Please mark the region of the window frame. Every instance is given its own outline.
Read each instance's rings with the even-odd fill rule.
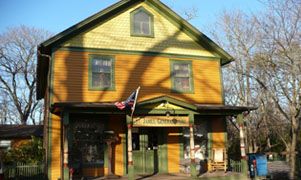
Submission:
[[[194,94],[194,83],[193,74],[192,61],[188,60],[170,60],[170,74],[171,88],[171,92],[174,93],[183,93]],[[188,64],[189,72],[189,84],[190,90],[179,90],[175,89],[175,84],[174,71],[173,66],[174,68],[174,64]]]
[[[115,56],[111,55],[92,54],[91,54],[88,55],[89,60],[88,71],[88,90],[92,90],[107,91],[115,91]],[[112,62],[111,67],[111,87],[105,87],[97,86],[97,87],[92,85],[93,69],[93,59],[94,59],[97,58],[102,59],[100,58],[107,59],[111,59]]]
[[[130,26],[131,36],[144,37],[149,37],[153,38],[154,36],[154,16],[142,6],[134,10],[130,13]],[[134,28],[135,23],[134,22],[134,18],[135,14],[136,14],[141,11],[142,11],[147,14],[150,18],[150,24],[149,31],[150,29],[150,34],[143,34],[135,33]]]
[[[106,115],[102,115],[102,120],[97,122],[95,120],[97,117],[96,118],[92,116],[88,117],[85,114],[85,117],[80,114],[75,113],[73,114],[72,112],[71,116],[73,116],[71,119],[70,123],[70,127],[69,131],[70,135],[68,138],[69,144],[68,143],[69,153],[73,153],[71,152],[73,149],[73,142],[75,133],[74,130],[74,126],[83,119],[87,119],[89,122],[87,123],[93,122],[93,121],[102,125],[104,125],[104,131],[108,130],[108,116]],[[108,147],[105,141],[103,143],[103,162],[84,163],[82,159],[80,160],[80,164],[81,162],[83,168],[107,168],[108,166]],[[74,163],[74,159],[73,162],[71,163]]]

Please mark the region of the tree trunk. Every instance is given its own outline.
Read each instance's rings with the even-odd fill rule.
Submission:
[[[292,141],[290,149],[291,154],[290,155],[290,160],[291,168],[290,177],[293,178],[294,178],[296,170],[296,152],[295,154],[296,150],[297,138],[298,126],[297,119],[294,117],[292,117],[292,122],[293,126],[292,131]]]
[[[286,148],[286,163],[289,164],[290,160],[290,151],[291,153],[290,149],[291,147],[292,146],[288,145],[289,147]]]

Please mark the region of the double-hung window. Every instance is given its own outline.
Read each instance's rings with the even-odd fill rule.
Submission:
[[[193,77],[192,66],[192,61],[172,60],[170,60],[170,64],[171,80],[171,91],[177,93],[194,93]]]
[[[138,8],[132,12],[131,13],[131,35],[134,36],[141,36],[150,37],[154,37],[154,30],[153,19],[153,15],[144,8],[142,7],[140,7]]]
[[[90,54],[89,57],[89,82],[88,80],[89,86],[89,90],[115,90],[115,71],[114,73],[115,67],[115,60],[114,56],[102,55],[95,55]]]

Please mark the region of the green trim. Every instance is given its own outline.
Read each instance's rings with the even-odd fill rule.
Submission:
[[[237,114],[238,113],[234,111],[226,112],[205,112],[207,111],[198,112],[193,110],[185,109],[175,109],[177,110],[172,110],[172,114],[181,114],[186,115],[190,113],[201,115],[222,115],[226,116],[229,115]],[[126,111],[118,111],[118,109],[114,110],[100,109],[96,111],[96,110],[75,109],[74,109],[69,109],[67,110],[71,113],[83,113],[92,114],[90,113],[97,114],[125,114],[128,112]],[[135,115],[156,114],[166,114],[167,110],[165,109],[144,109],[138,108],[136,109],[135,110]],[[170,108],[169,111],[170,113]]]
[[[129,180],[133,180],[134,178],[134,166],[132,165],[128,165],[128,160],[127,158],[126,165],[127,163],[128,174],[128,178]],[[126,116],[126,124],[128,125],[132,125],[132,120],[130,115],[128,113]],[[126,145],[126,151],[127,152],[128,152],[127,149],[128,150]],[[128,143],[127,139],[126,141],[126,144]]]
[[[227,53],[226,51],[221,48],[215,43],[205,35],[198,30],[185,20],[165,5],[159,1],[157,0],[149,0],[145,3],[151,7],[177,27],[200,45],[213,54],[218,57],[222,57],[222,64],[224,65],[232,61],[233,60],[232,56]]]
[[[243,124],[243,115],[242,114],[238,114],[237,117],[237,121],[239,124]]]
[[[52,115],[49,111],[49,118],[48,133],[48,154],[47,161],[48,165],[47,163],[48,171],[48,178],[51,179],[51,149],[52,141],[51,143],[52,137]]]
[[[225,157],[226,155],[225,159],[226,157],[226,167],[228,167],[228,141],[227,126],[227,121],[226,117],[223,117],[224,121],[224,136],[225,140],[224,138],[225,144],[225,148],[226,152]]]
[[[53,113],[49,112],[48,127],[48,155],[47,159],[48,165],[47,163],[48,171],[48,178],[51,179],[51,167],[52,163],[51,159],[52,155],[51,156],[52,136],[52,114]],[[53,102],[53,91],[54,73],[54,67],[55,55],[55,51],[52,51],[51,62],[51,67],[49,87],[48,92],[49,90],[49,102],[48,107],[50,107]]]
[[[63,120],[63,124],[68,126],[70,121],[69,120],[69,112],[65,111],[64,113]],[[69,167],[65,168],[65,166],[63,172],[64,180],[70,179],[69,178]],[[66,128],[68,129],[64,128],[64,133],[67,133],[68,145],[68,154],[70,150],[69,147],[70,140],[69,139],[70,127],[68,127]],[[67,162],[69,165],[69,156]],[[62,141],[61,143],[63,143]],[[64,141],[64,138],[63,139]]]
[[[104,152],[104,163],[101,165],[105,168],[108,168],[108,161],[109,161],[108,157],[108,153],[109,149],[108,148],[107,143],[104,142],[104,149],[105,147]],[[104,116],[104,124],[105,130],[109,130],[110,128],[109,122],[110,118],[110,116],[108,115],[106,116]]]
[[[221,96],[222,100],[221,98],[222,101],[222,104],[225,105],[225,96],[224,89],[223,76],[221,64],[221,62],[219,59],[220,64],[219,62],[219,66],[220,80],[221,94],[222,98]]]
[[[128,180],[134,180],[134,166],[133,165],[129,165],[128,168]]]
[[[123,132],[124,130],[122,141],[123,139],[123,167],[124,165],[123,170],[123,174],[126,175],[127,173],[127,140],[126,131],[127,129],[125,125],[123,128]]]
[[[241,159],[242,172],[244,175],[248,175],[248,163],[246,159]]]
[[[69,112],[65,111],[64,114],[63,118],[64,124],[65,125],[69,125],[69,121],[70,123],[69,118]]]
[[[170,109],[168,110],[151,109],[150,109],[136,109],[135,111],[135,115],[141,115],[150,114],[148,115],[153,114],[160,114],[164,115],[168,112],[172,113],[170,114],[172,115],[177,114],[181,114],[186,115],[190,113],[194,113],[192,111],[186,110],[174,110],[170,111]]]
[[[140,6],[140,7],[134,10],[130,13],[130,24],[131,36],[145,37],[149,37],[153,38],[154,36],[154,16],[142,6]],[[141,11],[142,11],[147,14],[150,18],[150,20],[149,24],[150,22],[149,26],[150,24],[149,31],[150,29],[150,34],[139,34],[138,32],[138,34],[134,32],[134,18],[135,14],[136,14]]]
[[[101,22],[111,18],[112,14],[115,14],[122,10],[121,8],[124,8],[123,6],[127,6],[125,8],[130,7],[131,5],[136,4],[138,0],[136,1],[120,1],[117,3],[99,12],[80,22],[74,25],[60,33],[47,40],[40,44],[43,46],[47,48],[47,46],[50,46],[54,44],[58,43],[58,41],[62,41],[69,37],[70,38],[69,36],[75,35],[85,30],[85,26],[89,26],[92,22],[92,25],[96,20],[98,23],[102,23]]]
[[[196,163],[194,162],[190,162],[190,171],[191,177],[195,178],[196,176],[197,178],[196,167]],[[189,116],[189,123],[190,125],[194,125],[195,124],[194,120],[195,122],[194,118],[194,114],[190,113]]]
[[[43,53],[51,48],[54,44],[58,44],[63,42],[88,29],[94,26],[110,19],[120,12],[125,10],[133,5],[142,2],[139,0],[132,0],[130,1],[120,1],[117,3],[82,21],[78,23],[46,41],[41,44],[41,52]],[[221,48],[215,43],[202,33],[200,32],[190,24],[167,7],[161,2],[157,0],[147,0],[146,3],[155,10],[166,18],[173,24],[177,27],[184,32],[199,44],[209,51],[214,54],[218,57],[222,57],[222,63],[223,65],[231,62],[233,58],[225,51]]]
[[[84,164],[83,167],[85,167],[90,168],[88,167],[94,168],[98,167],[102,168],[103,166],[103,168],[108,167],[108,147],[106,143],[104,143],[104,163],[102,164],[95,164],[97,163],[93,164],[90,164],[85,166]]]
[[[125,114],[125,112],[118,110],[120,109],[113,110],[109,109],[111,110],[105,109],[100,109],[94,110],[96,109],[92,110],[94,109],[86,109],[82,108],[84,109],[69,109],[67,110],[71,113],[79,113],[94,114],[117,114],[115,115],[120,114]]]
[[[190,125],[194,125],[194,114],[193,113],[189,113],[189,123]]]
[[[107,91],[115,91],[115,56],[108,55],[90,54],[88,55],[89,59],[88,74],[88,90],[92,90]],[[111,66],[111,87],[103,87],[99,86],[99,87],[92,86],[92,78],[93,70],[92,72],[93,66],[93,61],[95,58],[99,58],[110,59],[112,63]]]
[[[161,134],[163,135],[161,139],[160,137],[159,140],[158,144],[160,144],[162,145],[159,145],[158,156],[159,168],[158,166],[159,173],[168,173],[168,155],[167,138],[168,134],[167,133],[166,128],[161,128],[162,132]]]
[[[65,168],[64,166],[64,180],[68,180],[69,178],[69,168]]]
[[[164,101],[166,102],[166,101],[173,104],[186,108],[194,110],[197,110],[197,107],[191,104],[178,100],[177,99],[166,96],[162,96],[157,98],[156,98],[140,102],[137,103],[137,107],[140,107],[145,106],[151,104],[153,104]],[[186,109],[185,111],[187,111]]]
[[[187,55],[182,54],[164,53],[160,52],[140,51],[126,50],[116,49],[112,49],[94,48],[74,47],[65,47],[57,46],[54,50],[69,51],[79,52],[106,53],[118,54],[137,55],[161,57],[176,58],[186,59],[201,60],[218,61],[221,59],[218,57],[205,56]]]
[[[196,168],[196,163],[195,162],[191,162],[190,165],[190,174],[192,178],[196,178],[197,177]]]
[[[212,124],[212,120],[210,119],[211,120],[207,120],[208,124],[208,143],[207,141],[208,145],[207,143],[208,153],[208,159],[211,159],[212,158],[212,154],[213,140]]]
[[[194,94],[194,81],[193,74],[192,61],[182,60],[169,60],[170,62],[170,76],[171,88],[171,92],[174,93],[185,93]],[[189,89],[191,90],[179,90],[175,88],[174,70],[174,64],[187,64],[189,68]]]
[[[130,115],[128,113],[126,116],[126,124],[128,125],[132,125],[132,120]]]

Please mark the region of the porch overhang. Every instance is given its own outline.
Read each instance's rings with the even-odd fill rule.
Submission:
[[[112,112],[120,110],[114,105],[114,102],[63,102],[61,103],[55,103],[50,106],[50,112],[54,114],[59,115],[63,113],[65,111],[70,111],[70,110],[74,111],[78,110],[83,111],[100,111],[98,110]]]
[[[257,107],[247,106],[235,106],[212,104],[193,104],[182,101],[171,97],[165,96],[161,96],[154,98],[138,102],[136,106],[135,114],[164,114],[172,110],[174,114],[187,114],[187,112],[195,114],[206,115],[223,115],[230,116],[240,114],[244,112],[249,112],[257,109]],[[81,112],[92,112],[96,113],[98,112],[110,114],[126,114],[131,110],[128,107],[123,110],[118,109],[114,104],[116,102],[64,102],[60,103],[56,103],[52,104],[50,108],[50,112],[54,114],[59,115],[65,111]],[[160,103],[169,103],[181,108],[177,109],[167,108],[166,109],[162,108],[158,109],[154,106],[154,107],[151,106]]]
[[[251,106],[235,106],[223,105],[219,105],[201,104],[195,104],[199,113],[217,114],[226,115],[235,115],[240,114],[244,112],[249,112],[257,109],[257,107]]]

